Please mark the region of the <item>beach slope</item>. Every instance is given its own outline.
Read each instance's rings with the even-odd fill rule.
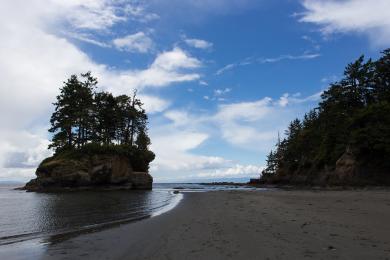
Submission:
[[[58,243],[48,244],[42,258],[46,259],[120,259],[301,259],[305,258],[324,259],[390,259],[390,192],[378,190],[372,191],[225,191],[184,194],[184,199],[176,208],[160,216],[98,232],[79,236]]]

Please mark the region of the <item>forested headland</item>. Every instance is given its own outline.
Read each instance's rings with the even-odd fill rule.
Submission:
[[[342,79],[330,85],[328,89],[322,93],[318,107],[310,111],[301,119],[295,119],[290,123],[283,139],[278,141],[276,148],[267,156],[267,164],[261,176],[261,183],[286,184],[331,185],[390,184],[390,49],[386,49],[378,60],[367,59],[363,56],[347,66]]]
[[[55,151],[54,157],[75,157],[84,155],[103,154],[113,154],[124,155],[129,158],[135,170],[140,171],[148,171],[149,164],[155,157],[154,153],[149,150],[150,139],[147,133],[147,129],[148,118],[141,101],[137,96],[135,91],[132,96],[123,95],[115,96],[108,92],[97,92],[97,79],[88,72],[79,76],[73,75],[65,82],[58,95],[54,104],[55,110],[50,119],[51,127],[48,131],[53,134],[51,144],[48,146]]]

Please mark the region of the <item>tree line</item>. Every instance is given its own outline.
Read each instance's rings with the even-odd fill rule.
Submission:
[[[147,128],[148,118],[141,101],[137,96],[136,90],[131,97],[126,95],[113,96],[110,92],[96,91],[98,80],[88,72],[79,76],[73,75],[68,79],[60,89],[60,93],[56,98],[56,102],[54,102],[55,110],[50,119],[51,127],[48,131],[53,134],[51,143],[48,149],[54,149],[56,153],[60,153],[64,151],[85,149],[85,147],[99,146],[102,147],[119,147],[122,149],[144,151],[143,155],[147,155],[145,161],[150,161],[154,159],[154,154],[147,149],[150,144],[150,140],[147,133]]]
[[[285,137],[277,143],[276,147],[267,157],[266,167],[262,173],[261,181],[270,182],[288,182],[293,179],[308,182],[318,178],[321,172],[334,170],[337,160],[346,152],[353,154],[360,168],[365,170],[366,177],[370,178],[372,172],[388,174],[390,168],[390,49],[386,49],[378,60],[367,59],[363,56],[346,66],[343,78],[339,81],[332,84],[321,96],[321,100],[318,107],[306,113],[303,119],[295,119],[289,125],[285,133]]]

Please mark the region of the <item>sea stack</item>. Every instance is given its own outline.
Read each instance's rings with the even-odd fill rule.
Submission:
[[[79,76],[73,74],[64,84],[54,103],[55,109],[50,119],[52,139],[48,147],[53,151],[53,156],[42,161],[36,171],[36,178],[27,183],[24,188],[29,191],[50,191],[68,189],[112,188],[129,189],[152,189],[153,178],[148,172],[150,162],[154,161],[155,155],[149,148],[151,142],[147,132],[148,117],[141,101],[137,96],[135,89],[132,96],[123,95],[115,96],[108,92],[96,92],[97,79],[88,72]]]
[[[90,189],[96,188],[119,189],[137,189],[148,190],[152,189],[153,177],[147,172],[140,172],[134,171],[129,158],[119,155],[113,155],[108,154],[104,155],[87,155],[76,158],[71,158],[64,156],[56,156],[45,159],[39,166],[36,171],[36,178],[27,183],[24,188],[28,191],[38,191],[42,192],[46,191],[65,190]]]

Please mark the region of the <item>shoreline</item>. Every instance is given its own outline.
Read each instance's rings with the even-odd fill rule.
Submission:
[[[300,259],[306,257],[326,259],[340,258],[345,259],[386,259],[390,254],[390,223],[390,192],[386,190],[350,190],[334,191],[270,190],[268,191],[224,191],[185,193],[181,202],[173,209],[161,215],[136,222],[121,225],[93,233],[85,234],[59,242],[49,241],[38,250],[32,246],[30,249],[16,248],[13,253],[17,253],[20,259],[76,259],[82,257],[86,259],[267,259]],[[5,259],[14,259],[11,251],[9,251]]]
[[[70,227],[44,231],[34,231],[30,233],[24,233],[0,237],[0,259],[1,257],[1,253],[5,246],[16,246],[26,244],[31,244],[35,243],[38,247],[42,244],[46,244],[46,241],[55,242],[64,241],[71,238],[90,233],[94,233],[113,228],[118,226],[140,221],[158,216],[171,210],[179,204],[183,197],[183,194],[175,194],[174,190],[170,191],[169,190],[165,191],[156,189],[157,192],[165,192],[170,194],[169,202],[164,205],[159,205],[156,207],[149,208],[149,210],[142,213],[138,213],[138,215],[125,218],[121,218],[114,220],[110,220],[105,222],[91,223],[81,226]],[[108,189],[107,187],[102,187],[98,189],[82,189],[72,190],[72,192],[80,193],[97,192],[102,192],[100,191],[109,192],[125,191],[134,192],[143,192],[139,190]],[[55,190],[57,191],[44,192],[44,194],[71,194],[70,190]],[[11,186],[6,188],[10,190],[20,191],[20,189]],[[21,190],[25,192],[30,193],[30,191]],[[40,194],[43,192],[34,192]]]

